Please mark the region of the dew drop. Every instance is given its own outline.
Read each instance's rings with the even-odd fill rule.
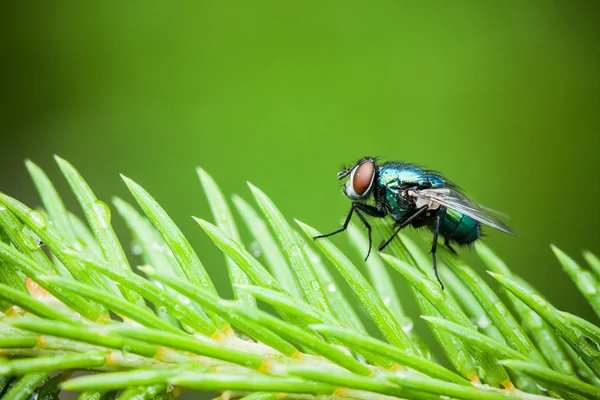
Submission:
[[[27,227],[25,225],[22,229],[22,236],[26,246],[31,250],[36,250],[40,247],[42,243],[39,237],[32,231]]]
[[[185,325],[184,324],[184,329],[187,333],[191,335],[195,335],[196,334],[196,330],[193,328],[189,326]]]
[[[540,390],[544,392],[547,392],[547,389],[539,384],[537,383],[536,382],[536,387]]]
[[[306,244],[304,237],[297,232],[295,232],[295,238],[297,242],[300,247],[304,247]]]
[[[184,318],[185,316],[185,314],[182,307],[178,304],[176,304],[173,308],[172,313],[175,318],[180,319]]]
[[[327,290],[332,293],[336,292],[336,286],[332,283],[328,285]]]
[[[315,289],[316,293],[317,291],[318,293],[321,288],[320,283],[316,280],[311,280],[311,285],[314,291]]]
[[[36,228],[41,229],[45,229],[47,225],[47,223],[46,219],[40,212],[34,211],[29,211],[28,216],[31,220],[33,224]]]
[[[161,289],[164,289],[164,287],[162,283],[158,281],[156,281],[155,284],[155,286]]]
[[[290,256],[293,260],[293,258],[301,257],[302,256],[302,252],[300,248],[297,244],[292,244],[290,247],[289,254],[290,252]]]
[[[406,322],[401,326],[401,327],[404,332],[407,333],[411,331],[412,331],[413,327],[414,327],[414,323],[410,320]]]
[[[121,348],[121,349],[123,353],[126,353],[131,351],[131,347],[126,345]]]
[[[390,296],[384,296],[382,300],[385,306],[388,307],[389,307],[391,303],[391,299]]]
[[[189,305],[191,302],[191,300],[187,297],[182,295],[178,295],[178,299],[181,303],[185,305]]]
[[[484,316],[481,316],[477,321],[475,325],[479,328],[482,329],[484,329],[490,326],[490,322],[488,318]]]
[[[105,228],[110,224],[111,214],[109,207],[104,202],[97,200],[93,203],[93,209],[100,220],[101,228]]]
[[[261,256],[262,254],[262,252],[260,246],[257,241],[252,241],[250,245],[250,251],[253,257],[257,258]]]
[[[131,245],[131,250],[132,254],[137,255],[141,255],[143,252],[143,248],[137,241],[133,241]]]
[[[164,306],[160,306],[158,309],[159,312],[162,313],[166,313],[166,308]]]
[[[6,211],[6,210],[5,206],[1,205],[0,206],[0,211]]]

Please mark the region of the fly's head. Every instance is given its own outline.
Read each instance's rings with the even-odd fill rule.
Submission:
[[[376,160],[372,157],[365,157],[356,162],[353,166],[338,173],[338,179],[340,180],[350,176],[344,187],[344,194],[351,199],[356,200],[363,200],[368,198],[372,191],[374,184],[376,172]]]

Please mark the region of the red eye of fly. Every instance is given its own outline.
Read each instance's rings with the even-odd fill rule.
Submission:
[[[357,195],[363,195],[367,191],[371,184],[374,173],[374,164],[369,161],[363,163],[358,167],[354,173],[352,183],[354,191]]]

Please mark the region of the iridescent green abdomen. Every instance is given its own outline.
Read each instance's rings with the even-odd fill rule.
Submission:
[[[440,234],[445,237],[459,244],[468,244],[473,242],[481,236],[481,231],[479,222],[468,216],[466,216],[452,209],[446,209],[446,213],[440,222]]]

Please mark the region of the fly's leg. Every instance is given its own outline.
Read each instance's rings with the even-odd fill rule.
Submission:
[[[355,212],[362,222],[367,229],[368,233],[368,238],[369,242],[368,251],[364,261],[368,261],[367,260],[370,254],[372,246],[372,229],[370,225],[362,213],[357,209]]]
[[[444,236],[444,244],[449,251],[456,256],[458,256],[458,255],[457,251],[453,248],[450,242],[450,239],[446,236]],[[447,215],[447,208],[442,206],[438,215],[439,215],[440,222],[445,215]],[[439,232],[439,227],[438,230]]]
[[[447,248],[455,255],[458,256],[458,255],[457,251],[453,248],[448,238],[446,236],[444,242],[444,243]]]
[[[437,256],[436,258],[437,245],[439,234],[440,227],[441,215],[437,215],[435,219],[433,230],[433,241],[431,251],[433,266],[435,276],[438,281],[440,285],[442,290],[444,290],[444,286],[438,274],[437,267]]]
[[[415,219],[422,214],[428,209],[428,205],[424,205],[416,210],[416,211],[401,223],[396,230],[389,239],[378,248],[378,251],[382,251],[396,236],[400,231],[402,229],[407,226]]]
[[[360,203],[354,202],[341,228],[337,230],[330,233],[313,237],[313,240],[332,236],[342,232],[346,230],[349,223],[354,212],[356,213],[363,224],[364,224],[368,231],[369,243],[369,249],[365,261],[367,260],[370,254],[372,243],[371,227],[362,213],[364,213],[371,216],[380,218],[385,217],[387,213],[375,207]]]

